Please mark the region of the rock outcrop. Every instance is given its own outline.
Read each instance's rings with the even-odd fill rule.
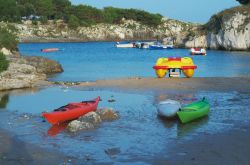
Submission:
[[[208,23],[201,28],[196,34],[196,35],[185,43],[185,47],[206,47],[210,49],[234,50],[250,50],[250,4],[245,6],[241,6],[226,10],[219,13],[213,16]]]
[[[6,90],[24,88],[32,87],[36,82],[47,79],[46,78],[46,74],[58,73],[63,71],[61,65],[54,61],[45,58],[39,57],[24,57],[20,55],[17,53],[13,53],[6,56],[7,58],[10,62],[9,66],[7,70],[0,73],[0,91],[2,90]]]
[[[67,128],[68,131],[73,132],[77,132],[82,130],[86,130],[93,129],[97,127],[102,123],[100,122],[107,121],[112,121],[118,119],[119,117],[118,113],[113,110],[114,109],[108,108],[104,108],[102,109],[98,109],[94,112],[90,112],[76,120],[71,121],[68,125]]]
[[[55,22],[54,21],[50,21],[45,25],[38,23],[38,25],[34,25],[29,21],[25,21],[21,24],[14,24],[19,32],[18,34],[20,41],[28,42],[33,41],[110,41],[129,40],[140,39],[144,40],[155,39],[161,39],[168,36],[174,38],[175,40],[181,38],[191,29],[193,28],[194,24],[179,21],[166,18],[162,20],[162,24],[157,27],[149,27],[132,20],[123,20],[120,25],[114,24],[99,24],[89,27],[79,27],[74,30],[68,28],[67,24],[59,20]]]

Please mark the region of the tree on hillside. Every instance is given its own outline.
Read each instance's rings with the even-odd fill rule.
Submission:
[[[21,16],[26,16],[35,15],[36,12],[35,9],[34,5],[29,3],[26,3],[22,5],[21,4],[19,5],[18,6],[20,13]]]
[[[68,0],[52,0],[52,1],[54,8],[54,17],[60,19],[65,19],[66,16],[67,18],[68,11],[71,6],[71,2]]]
[[[0,0],[0,21],[16,21],[20,20],[20,16],[18,8],[16,2],[16,0]]]
[[[90,6],[84,5],[79,5],[75,6],[72,6],[70,10],[71,15],[75,15],[80,21],[81,19],[81,25],[88,26],[93,24],[102,22],[103,16],[102,11],[98,9]]]
[[[5,28],[1,27],[0,28],[0,49],[4,47],[10,50],[12,50],[12,51],[17,49],[18,40],[16,35],[11,31],[15,30],[14,31],[16,30],[14,26],[9,25],[9,26]]]
[[[76,29],[79,25],[80,27],[80,22],[79,24],[80,21],[76,16],[72,15],[69,17],[68,24],[69,28]]]
[[[250,4],[250,0],[235,0],[244,5],[249,4]]]
[[[52,0],[36,0],[34,3],[34,5],[36,9],[36,14],[40,16],[44,16],[50,18],[53,14],[53,5]]]

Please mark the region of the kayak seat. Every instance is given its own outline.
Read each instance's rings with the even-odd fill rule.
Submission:
[[[54,112],[59,111],[65,111],[76,108],[79,106],[69,104],[64,106],[63,106],[57,109],[53,110]]]
[[[84,104],[91,103],[95,103],[95,101],[83,101],[80,103],[86,103]]]
[[[61,111],[66,111],[66,109],[64,108],[57,108],[59,109],[55,109],[54,112]]]

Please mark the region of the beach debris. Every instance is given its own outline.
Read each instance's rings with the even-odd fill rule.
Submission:
[[[90,112],[76,120],[71,121],[68,125],[67,128],[68,131],[74,133],[79,131],[93,129],[97,127],[101,124],[102,121],[112,121],[118,119],[119,117],[118,113],[111,108],[101,108],[103,109],[98,109],[94,112]]]
[[[121,152],[119,147],[114,147],[116,148],[109,148],[104,150],[107,155],[111,157],[114,157]]]

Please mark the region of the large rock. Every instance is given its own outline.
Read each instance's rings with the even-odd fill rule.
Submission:
[[[42,80],[46,80],[46,74],[50,74],[55,73],[62,72],[62,68],[60,64],[54,61],[41,57],[25,57],[21,56],[17,53],[7,56],[7,58],[10,62],[8,69],[0,74],[0,91],[2,90],[6,90],[24,88],[33,87],[34,84]]]
[[[87,130],[95,128],[103,121],[111,121],[119,118],[119,115],[111,108],[106,108],[102,109],[95,110],[97,111],[95,112],[90,112],[76,120],[71,121],[68,125],[67,127],[68,131],[73,132],[77,132],[83,130]]]
[[[11,51],[3,47],[0,51],[2,53],[6,56],[8,56],[12,54]]]
[[[110,121],[118,119],[119,117],[118,113],[113,110],[114,109],[108,108],[102,108],[104,109],[99,109],[95,112],[99,115],[100,115],[101,120],[106,121]]]
[[[23,88],[32,87],[33,84],[38,81],[46,78],[46,75],[44,74],[39,74],[36,72],[36,68],[32,66],[24,64],[12,63],[10,63],[8,70],[5,71],[0,74],[0,90],[5,90]]]
[[[57,62],[43,57],[33,56],[26,56],[22,58],[26,59],[25,60],[26,65],[27,64],[35,67],[38,73],[50,74],[59,73],[63,72],[63,68],[62,68],[61,64],[60,64]]]
[[[99,115],[95,112],[90,112],[85,115],[79,118],[78,121],[90,123],[94,125],[97,125],[101,123],[102,121]]]
[[[84,122],[82,122],[78,120],[73,120],[75,121],[72,121],[68,124],[67,129],[71,132],[77,132],[81,130],[85,130],[94,129],[94,125],[90,123]]]

